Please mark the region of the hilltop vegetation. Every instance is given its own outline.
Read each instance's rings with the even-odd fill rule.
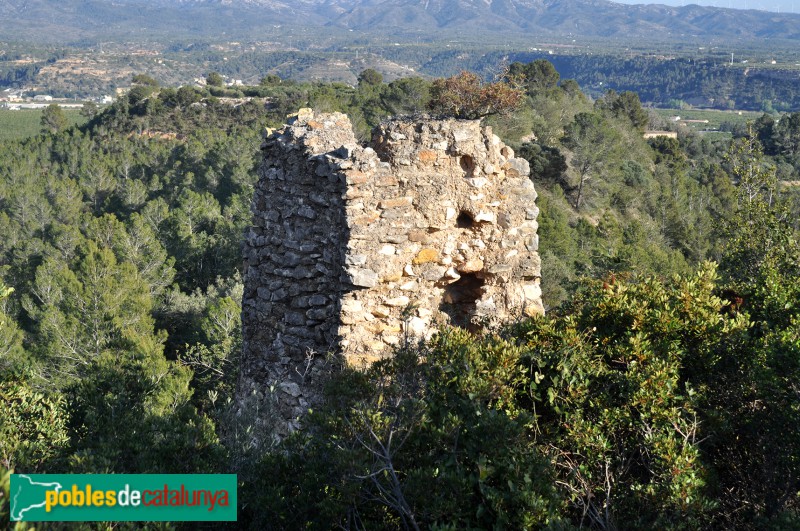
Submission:
[[[429,345],[403,344],[395,357],[364,372],[344,372],[329,382],[329,403],[306,420],[307,429],[277,446],[255,412],[269,411],[269,399],[237,409],[231,404],[240,348],[240,238],[248,224],[261,134],[301,107],[348,112],[361,139],[386,115],[442,110],[441,87],[417,77],[385,82],[376,71],[362,71],[357,85],[291,82],[272,75],[249,87],[168,88],[141,74],[129,94],[84,124],[0,144],[0,382],[0,466],[25,472],[236,472],[240,481],[240,525],[256,529],[403,528],[708,528],[777,529],[800,526],[800,423],[797,390],[800,373],[800,267],[797,195],[778,180],[797,180],[800,121],[795,113],[733,131],[734,140],[710,141],[692,133],[647,141],[641,135],[651,118],[633,92],[609,92],[594,102],[546,61],[511,64],[506,80],[521,98],[515,111],[486,118],[498,134],[530,162],[537,190],[546,317],[476,336],[446,329]]]

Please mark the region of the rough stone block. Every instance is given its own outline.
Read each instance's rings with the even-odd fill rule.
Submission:
[[[484,266],[484,261],[477,257],[466,261],[461,264],[457,267],[457,270],[462,273],[474,273],[482,270]]]
[[[419,265],[431,262],[438,261],[439,254],[437,250],[429,248],[421,250],[414,258],[412,262],[415,265]]]
[[[409,196],[404,196],[402,197],[398,197],[390,198],[382,200],[379,204],[379,208],[383,209],[398,208],[404,208],[411,207],[413,203],[413,197]]]
[[[438,158],[437,152],[432,150],[424,149],[419,152],[419,160],[424,163],[431,163],[435,162]]]
[[[385,303],[387,306],[396,307],[404,307],[408,305],[410,301],[409,297],[405,296],[401,296],[392,298],[386,300]]]
[[[355,286],[367,288],[375,287],[378,283],[378,275],[376,272],[369,269],[357,268],[352,268],[348,270],[350,277],[350,282]]]

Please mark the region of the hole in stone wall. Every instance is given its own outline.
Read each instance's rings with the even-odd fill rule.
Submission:
[[[468,155],[464,155],[460,157],[460,165],[462,169],[467,175],[467,176],[471,176],[475,169],[475,163],[472,157]]]
[[[476,310],[476,301],[480,299],[483,294],[484,279],[480,278],[474,273],[468,273],[462,275],[459,280],[446,286],[440,309],[444,313],[450,317],[450,325],[457,326],[469,330],[476,328],[470,321]]]
[[[458,216],[456,220],[456,224],[457,228],[470,228],[474,226],[475,222],[471,214],[465,211],[461,211]]]

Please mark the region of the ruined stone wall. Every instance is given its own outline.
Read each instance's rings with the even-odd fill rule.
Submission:
[[[263,147],[264,159],[253,203],[254,224],[245,237],[246,268],[243,307],[244,348],[240,391],[270,388],[277,396],[285,432],[297,427],[297,419],[320,398],[320,384],[336,359],[360,367],[390,354],[393,347],[406,340],[430,337],[442,322],[467,327],[542,313],[535,198],[527,161],[515,158],[513,151],[477,121],[449,120],[393,120],[376,128],[370,148],[357,145],[348,117],[338,113],[317,115],[305,109],[288,126],[267,138]]]

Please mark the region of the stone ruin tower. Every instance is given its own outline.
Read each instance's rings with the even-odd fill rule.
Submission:
[[[298,427],[297,419],[319,400],[323,376],[332,370],[331,358],[359,368],[391,354],[393,347],[409,339],[430,337],[443,322],[468,328],[482,322],[500,322],[545,312],[541,302],[536,193],[529,177],[529,165],[477,120],[392,119],[376,128],[369,148],[359,145],[347,117],[339,113],[317,115],[305,108],[283,129],[268,136],[262,147],[264,157],[252,205],[253,225],[245,235],[244,254],[246,267],[243,306],[244,341],[240,393],[255,389],[275,393],[284,434]]]

